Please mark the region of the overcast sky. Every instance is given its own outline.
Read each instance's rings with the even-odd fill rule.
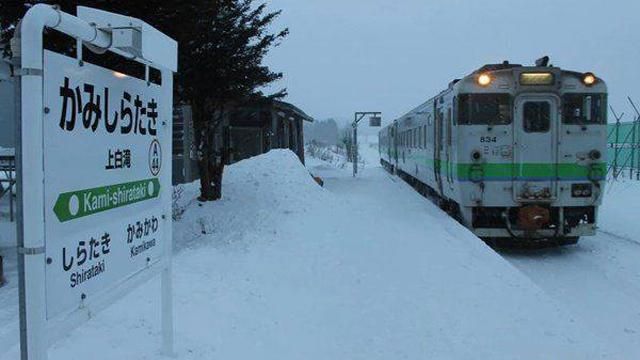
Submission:
[[[276,84],[276,88],[287,87],[289,92],[287,100],[295,104],[317,119],[332,117],[351,118],[354,111],[382,111],[386,122],[396,118],[445,88],[450,80],[464,76],[484,64],[509,60],[514,63],[531,64],[542,55],[549,55],[553,65],[577,71],[592,71],[607,81],[610,92],[610,101],[619,112],[632,113],[626,101],[628,95],[640,102],[640,4],[639,0],[399,0],[267,0],[271,10],[282,9],[283,13],[276,25],[290,27],[291,34],[280,47],[272,51],[266,62],[275,70],[284,72],[285,79]]]

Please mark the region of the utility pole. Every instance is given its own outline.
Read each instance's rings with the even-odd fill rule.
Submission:
[[[375,127],[381,127],[381,112],[356,112],[354,118],[354,122],[352,123],[353,131],[353,139],[351,147],[353,166],[353,177],[356,177],[358,170],[358,148],[357,131],[359,122],[366,116],[370,116],[370,126]]]

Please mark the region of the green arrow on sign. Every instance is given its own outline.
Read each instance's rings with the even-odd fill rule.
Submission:
[[[92,215],[98,213],[144,201],[150,200],[158,197],[160,193],[160,181],[156,178],[151,179],[94,188],[59,194],[53,210],[60,222],[65,222]]]

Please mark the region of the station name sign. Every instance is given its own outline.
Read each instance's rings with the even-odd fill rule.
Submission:
[[[165,170],[162,149],[170,147],[165,143],[171,136],[164,136],[170,131],[160,109],[166,106],[161,86],[53,52],[44,51],[44,142],[45,218],[47,317],[51,318],[75,311],[86,301],[107,292],[115,286],[161,260],[164,256],[163,235],[170,222],[165,216],[166,197],[161,179]]]

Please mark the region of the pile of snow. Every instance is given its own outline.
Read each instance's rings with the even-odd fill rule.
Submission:
[[[327,164],[311,170],[328,179],[325,189],[319,187],[292,152],[279,150],[229,166],[225,174],[223,200],[199,205],[197,183],[186,185],[178,204],[186,210],[174,227],[176,250],[174,269],[176,343],[177,359],[427,359],[600,358],[606,354],[619,359],[528,279],[404,183],[394,181],[379,168],[368,168],[355,180],[347,170],[332,169]],[[160,359],[159,280],[143,285],[53,346],[49,353],[49,359]],[[3,359],[18,359],[18,347],[10,348]]]
[[[255,236],[268,228],[274,229],[283,222],[288,222],[292,215],[305,215],[308,207],[325,200],[326,194],[313,179],[308,171],[300,162],[297,156],[289,150],[273,150],[267,154],[242,161],[226,168],[223,180],[223,198],[217,202],[199,203],[196,199],[199,194],[199,181],[182,187],[185,191],[176,205],[187,209],[180,222],[174,223],[174,241],[178,249],[211,240],[215,246],[234,243],[248,235]]]

